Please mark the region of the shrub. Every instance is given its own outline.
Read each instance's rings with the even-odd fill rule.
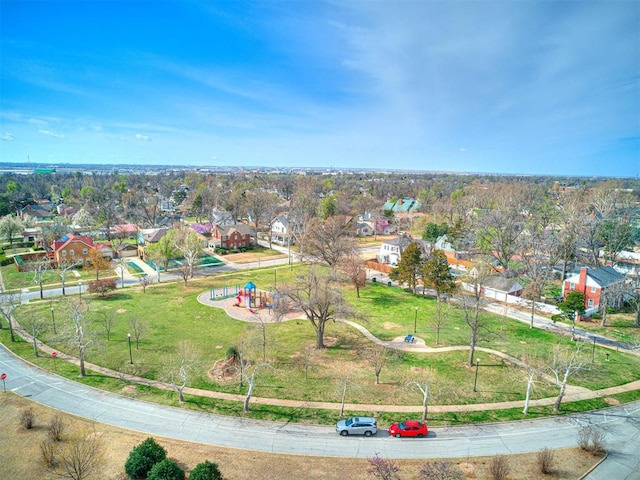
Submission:
[[[49,422],[47,429],[48,431],[49,438],[54,441],[61,441],[63,432],[65,427],[64,422],[61,416],[57,415]]]
[[[176,462],[170,459],[165,459],[153,465],[147,477],[147,480],[185,480],[185,472],[178,466]]]
[[[418,479],[422,480],[463,480],[465,476],[458,466],[448,461],[436,461],[434,462],[426,462],[421,468]]]
[[[189,480],[225,480],[221,473],[216,463],[206,461],[197,465],[191,472],[189,476]]]
[[[510,468],[507,459],[501,455],[493,457],[490,463],[489,468],[490,473],[493,480],[507,480],[510,470]]]
[[[400,468],[398,464],[392,460],[390,460],[380,457],[377,453],[375,457],[366,459],[370,466],[367,469],[367,473],[373,477],[382,480],[396,480],[400,478],[398,474]]]
[[[26,429],[30,429],[34,426],[35,420],[35,415],[32,408],[28,408],[23,410],[20,414],[19,419],[20,424]]]
[[[55,467],[55,462],[56,444],[50,437],[46,437],[40,444],[40,450],[42,459],[45,465],[49,468]]]
[[[100,297],[104,297],[110,292],[116,290],[116,279],[102,279],[89,282],[88,287],[88,293],[97,293]]]
[[[604,454],[606,450],[605,443],[606,445],[606,432],[598,429],[594,429],[591,436],[592,452],[593,454],[600,455]]]
[[[125,464],[125,473],[131,478],[145,478],[155,464],[166,458],[166,451],[163,447],[156,443],[152,437],[149,437],[139,445],[132,450]]]
[[[544,474],[548,474],[552,472],[555,461],[553,451],[545,447],[544,449],[537,452],[536,457],[537,462],[540,472]]]

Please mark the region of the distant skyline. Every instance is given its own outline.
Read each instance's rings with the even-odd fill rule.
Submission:
[[[485,1],[481,0],[177,1],[0,1],[0,162],[95,164],[358,168],[518,174],[636,177],[640,171],[640,2],[635,0],[575,1],[519,0]]]

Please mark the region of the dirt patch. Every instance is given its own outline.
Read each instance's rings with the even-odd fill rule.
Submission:
[[[605,397],[603,400],[609,405],[614,406],[620,405],[620,401],[614,398],[609,397]]]
[[[273,454],[248,450],[239,450],[181,441],[154,436],[157,442],[166,448],[168,457],[175,459],[181,466],[189,471],[205,460],[217,462],[225,478],[236,480],[280,480],[284,478],[296,478],[332,480],[342,480],[348,471],[350,480],[366,480],[371,478],[367,473],[367,459],[334,458]],[[3,478],[58,478],[42,464],[39,448],[40,443],[47,435],[46,425],[58,412],[14,394],[0,395],[0,408],[4,414],[0,418],[0,454]],[[101,472],[101,478],[112,480],[125,479],[124,464],[131,450],[149,436],[143,433],[117,428],[62,414],[66,428],[65,439],[80,435],[85,437],[98,431],[106,446],[106,459]],[[572,480],[580,477],[600,459],[578,449],[564,449],[555,452],[556,465],[552,474],[544,477],[559,480]],[[543,477],[537,469],[534,454],[506,456],[511,468],[510,480],[522,480]],[[492,478],[488,470],[490,457],[473,458],[449,459],[463,470],[466,479],[488,480]],[[398,460],[401,478],[406,480],[416,478],[425,460]],[[36,418],[36,427],[30,431],[19,427],[18,417],[23,408],[33,407]]]
[[[401,326],[397,324],[390,322],[384,322],[383,324],[383,328],[387,330],[393,330],[391,329],[401,328]]]
[[[116,313],[121,314],[126,312],[128,310],[121,308],[119,309],[118,310],[117,308]]]

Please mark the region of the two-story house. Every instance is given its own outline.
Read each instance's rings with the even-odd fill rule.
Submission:
[[[600,308],[605,302],[608,307],[619,306],[623,299],[624,290],[625,276],[615,270],[610,266],[606,266],[595,269],[591,269],[587,267],[581,267],[579,273],[568,277],[563,283],[563,288],[562,295],[564,299],[571,291],[577,291],[584,294],[585,298],[585,316],[588,316],[599,311]]]
[[[82,235],[67,234],[52,244],[52,252],[54,261],[59,265],[64,264],[84,264],[90,262],[89,251],[94,248],[99,250],[103,258],[113,258],[113,251],[110,245],[105,243],[101,243],[95,244],[92,238]]]
[[[284,215],[280,215],[271,222],[271,241],[274,243],[287,246],[295,244],[295,237],[293,233],[293,229],[288,217]]]
[[[227,250],[246,248],[248,248],[256,245],[256,238],[254,230],[250,227],[244,224],[237,224],[229,226],[215,225],[211,233],[212,241],[215,247]]]
[[[415,239],[408,235],[400,235],[400,236],[393,238],[382,243],[376,257],[377,263],[388,264],[392,266],[397,266],[401,258],[402,253],[410,244],[415,242],[419,244],[420,248],[424,255],[431,254],[432,246],[431,244],[420,239]]]

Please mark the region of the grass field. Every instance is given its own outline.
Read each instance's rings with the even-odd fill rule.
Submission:
[[[497,356],[481,352],[476,393],[471,388],[476,370],[467,366],[467,351],[457,351],[427,354],[393,352],[381,375],[381,385],[374,385],[374,371],[365,354],[372,343],[349,325],[341,323],[329,323],[326,334],[327,350],[314,351],[315,332],[308,321],[299,320],[266,324],[264,338],[260,325],[244,323],[228,317],[224,311],[198,303],[195,297],[213,287],[241,286],[250,280],[263,290],[295,280],[299,268],[282,267],[275,274],[272,267],[191,280],[185,287],[182,283],[155,284],[144,293],[140,288],[126,289],[104,299],[91,298],[89,312],[95,342],[87,353],[87,361],[119,371],[162,381],[175,359],[175,350],[180,341],[189,341],[199,360],[188,383],[190,387],[243,395],[247,390],[235,378],[225,381],[211,378],[208,373],[217,361],[223,360],[229,347],[240,347],[254,364],[261,361],[264,349],[266,360],[275,368],[262,371],[253,395],[298,400],[340,402],[341,383],[348,382],[347,403],[420,405],[421,397],[419,390],[403,387],[410,382],[430,380],[432,394],[431,404],[464,404],[523,400],[525,387],[523,372]],[[424,338],[428,346],[468,345],[469,330],[459,308],[448,306],[440,335],[440,345],[436,345],[434,327],[435,303],[433,299],[416,297],[404,290],[379,284],[368,284],[358,300],[348,285],[343,288],[358,311],[358,321],[378,337],[387,340],[412,332],[415,320],[417,328],[416,336]],[[543,363],[550,361],[551,347],[557,344],[572,346],[569,340],[502,317],[483,313],[488,329],[479,344],[519,358],[533,358]],[[640,377],[640,358],[609,350],[609,361],[604,361],[605,349],[589,347],[585,354],[592,362],[588,371],[571,379],[569,383],[596,389],[627,383]],[[54,334],[49,302],[37,302],[19,307],[15,312],[18,321],[36,316],[48,326],[38,338],[57,350],[74,355],[64,337],[69,328],[68,311],[63,298],[53,303],[58,334]],[[457,423],[467,418],[492,420],[522,418],[518,411],[444,416],[437,421]],[[115,391],[123,390],[126,386],[121,380],[93,375],[82,381]],[[175,394],[136,387],[134,395],[156,397],[163,403],[175,403]],[[48,357],[34,358],[29,344],[9,346],[50,370],[54,362]],[[127,338],[133,319],[144,326],[139,343],[134,341],[130,358]],[[558,388],[542,381],[534,391],[534,398],[555,396]],[[303,413],[321,424],[334,421],[335,412]],[[288,413],[269,407],[255,408],[254,415],[275,418]],[[77,367],[57,362],[57,367],[70,377],[77,377]],[[233,413],[235,406],[222,404],[215,409]],[[107,318],[113,319],[108,340],[104,323]],[[195,404],[206,404],[207,400],[190,399]],[[582,405],[590,409],[595,403]],[[6,329],[2,338],[6,342]]]

